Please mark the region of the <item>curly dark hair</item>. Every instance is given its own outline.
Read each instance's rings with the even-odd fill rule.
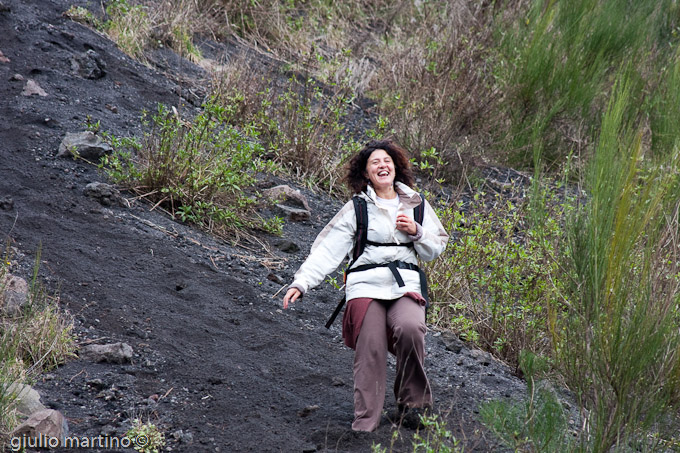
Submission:
[[[366,190],[369,181],[365,175],[366,167],[370,155],[376,150],[384,150],[392,159],[394,163],[396,173],[395,178],[395,182],[400,182],[412,188],[415,182],[412,168],[409,160],[407,151],[390,139],[384,140],[374,140],[367,143],[350,161],[348,165],[345,181],[353,194],[358,194]]]

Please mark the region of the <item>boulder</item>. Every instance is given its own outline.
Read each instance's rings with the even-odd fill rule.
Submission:
[[[0,296],[0,302],[2,302],[0,309],[4,314],[11,316],[16,316],[20,315],[23,307],[28,301],[29,291],[28,283],[22,278],[7,273],[0,282],[0,288],[2,289],[2,293]]]
[[[103,60],[97,52],[91,49],[86,51],[73,57],[70,60],[72,71],[84,78],[94,80],[102,78],[106,75],[106,65]]]
[[[112,152],[112,147],[91,131],[85,131],[76,133],[67,133],[60,145],[57,156],[62,157],[70,157],[74,151],[79,156],[85,159],[93,161],[97,161],[103,156]]]
[[[132,347],[125,343],[117,342],[119,343],[104,344],[106,345],[94,344],[88,345],[80,349],[79,356],[83,359],[95,362],[103,362],[121,364],[130,362],[133,355],[133,351]]]
[[[23,415],[28,416],[32,414],[47,409],[41,402],[41,398],[39,393],[29,385],[14,383],[7,388],[7,392],[14,395],[15,399],[15,405],[18,412]]]
[[[310,207],[306,198],[299,190],[293,189],[287,185],[281,185],[263,190],[263,195],[272,200],[278,202],[286,202],[287,205],[292,205],[303,209],[307,211],[311,211]]]
[[[95,199],[104,206],[110,206],[114,204],[122,204],[122,198],[119,191],[114,186],[100,182],[93,182],[86,185],[84,190],[84,194],[89,197]]]
[[[40,87],[38,83],[31,79],[28,79],[21,94],[28,97],[28,96],[37,95],[43,97],[48,95],[46,91]]]
[[[442,332],[441,336],[441,340],[446,350],[450,351],[456,354],[460,353],[464,346],[463,342],[458,336],[453,333],[449,332]]]
[[[276,206],[280,214],[292,221],[298,222],[310,220],[311,214],[309,210],[295,208],[281,204],[277,204]]]
[[[13,433],[13,437],[37,438],[46,439],[50,439],[55,438],[61,441],[68,436],[69,429],[66,418],[58,411],[51,409],[45,409],[34,413],[23,423],[16,428]]]

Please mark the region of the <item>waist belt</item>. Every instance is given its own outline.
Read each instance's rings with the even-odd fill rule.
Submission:
[[[349,273],[368,270],[380,267],[386,267],[390,269],[399,287],[406,286],[398,270],[401,269],[414,270],[424,274],[417,265],[400,261],[393,261],[388,263],[374,264],[367,264],[348,269],[345,273],[345,279]],[[422,287],[421,286],[421,291],[427,292]],[[426,295],[422,296],[427,299]]]
[[[354,267],[346,270],[344,274],[344,278],[346,282],[347,275],[353,272],[356,272],[368,270],[380,267],[386,267],[390,269],[399,287],[404,287],[405,283],[399,272],[399,269],[413,270],[419,272],[421,291],[422,295],[426,302],[426,309],[429,305],[429,301],[427,287],[427,280],[425,272],[416,265],[397,260],[388,263],[374,264],[367,264]],[[330,328],[330,327],[346,302],[346,298],[344,296],[326,324],[326,328]]]

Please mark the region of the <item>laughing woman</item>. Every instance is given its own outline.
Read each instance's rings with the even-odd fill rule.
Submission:
[[[373,431],[379,426],[385,398],[387,355],[388,351],[396,356],[397,374],[394,384],[394,392],[400,416],[415,415],[432,406],[432,394],[424,368],[426,291],[422,274],[417,265],[418,260],[429,261],[440,255],[446,247],[448,236],[431,206],[413,188],[414,178],[405,150],[390,140],[369,142],[350,162],[346,180],[354,195],[365,199],[368,222],[367,242],[364,252],[350,263],[346,276],[346,297],[348,301],[343,320],[343,337],[346,345],[355,350],[354,367],[354,419],[351,428],[356,431]],[[352,256],[357,228],[357,215],[353,202],[349,200],[318,235],[307,258],[298,271],[283,300],[284,309],[324,280],[326,275],[334,272],[347,256]],[[424,208],[422,224],[415,221],[414,209],[422,203]]]

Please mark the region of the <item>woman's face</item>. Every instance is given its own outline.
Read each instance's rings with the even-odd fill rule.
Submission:
[[[396,173],[394,163],[390,155],[385,150],[377,149],[371,153],[367,161],[365,174],[376,191],[388,188],[393,185]]]

